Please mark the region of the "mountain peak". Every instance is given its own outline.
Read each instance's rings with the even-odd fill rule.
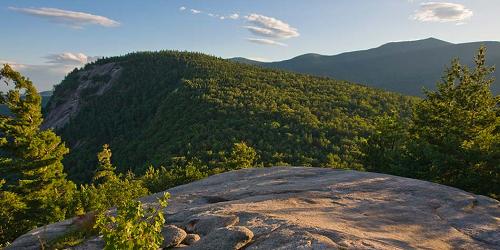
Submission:
[[[391,42],[383,45],[378,48],[381,49],[395,49],[399,51],[404,50],[409,51],[407,50],[411,50],[430,49],[445,46],[452,45],[452,43],[431,37],[430,38],[418,40],[411,41],[407,41]]]

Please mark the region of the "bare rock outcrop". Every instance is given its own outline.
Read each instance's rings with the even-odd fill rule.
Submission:
[[[189,218],[183,224],[187,231],[193,233],[204,235],[208,234],[214,230],[222,227],[233,226],[239,222],[239,217],[232,215],[220,215],[214,214],[212,215],[196,215]]]
[[[186,245],[191,245],[197,242],[201,239],[199,235],[197,234],[188,234],[184,240],[183,243]]]
[[[205,237],[200,240],[187,249],[194,250],[212,250],[229,249],[233,249],[237,250],[241,249],[249,243],[252,239],[254,235],[252,231],[245,227],[239,226],[231,226],[217,229],[210,233]]]
[[[101,65],[91,65],[88,69],[78,72],[78,84],[75,90],[69,89],[70,93],[65,93],[64,99],[59,100],[57,102],[52,102],[48,108],[49,112],[45,116],[44,121],[42,125],[42,129],[47,129],[51,128],[56,129],[64,127],[70,120],[73,117],[80,111],[83,95],[94,95],[99,96],[104,94],[117,80],[122,72],[122,68],[116,63],[109,63]],[[57,98],[54,94],[52,98]]]
[[[201,239],[190,246],[180,245],[187,249],[199,249],[203,246],[216,246],[220,249],[379,249],[500,249],[500,204],[497,200],[465,192],[458,189],[423,181],[381,174],[362,172],[315,168],[286,167],[246,169],[215,175],[203,180],[170,189],[171,199],[165,213],[168,225],[175,225],[187,231],[199,231]],[[159,193],[140,199],[146,203],[153,203],[163,194]],[[46,230],[61,230],[61,225],[47,225]],[[28,234],[17,240],[14,244],[23,239],[26,246],[28,238],[35,239]]]
[[[161,246],[165,248],[169,247],[173,247],[177,246],[182,242],[183,242],[187,235],[187,233],[182,229],[174,225],[168,225],[163,228],[162,233],[164,240]]]

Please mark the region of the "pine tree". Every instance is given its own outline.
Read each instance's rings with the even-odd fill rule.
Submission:
[[[426,91],[427,98],[416,106],[414,113],[412,132],[418,145],[413,155],[418,156],[416,159],[420,167],[420,172],[425,172],[428,179],[467,190],[490,195],[498,195],[500,178],[500,97],[492,94],[490,86],[495,80],[489,76],[495,68],[486,66],[485,61],[486,48],[482,47],[475,59],[475,68],[471,70],[466,66],[461,65],[458,60],[454,60],[436,91]]]
[[[78,193],[78,199],[76,199],[80,210],[88,212],[95,211],[104,211],[111,207],[123,204],[129,201],[148,194],[147,188],[143,186],[142,181],[135,178],[134,174],[129,172],[125,175],[115,173],[115,166],[113,166],[111,160],[112,154],[111,150],[106,143],[103,147],[102,151],[97,154],[98,162],[97,171],[93,179],[93,183],[89,185],[82,185]]]
[[[6,180],[0,180],[0,240],[0,248],[2,248],[2,244],[7,242],[13,239],[24,232],[21,224],[24,222],[16,221],[19,216],[26,208],[26,204],[22,200],[20,196],[15,193],[7,191],[2,190]]]
[[[70,152],[58,136],[50,130],[39,130],[42,123],[41,104],[41,98],[31,81],[12,69],[9,65],[5,65],[0,72],[0,77],[6,84],[13,83],[13,89],[4,94],[0,93],[0,104],[9,107],[11,115],[0,116],[0,179],[6,180],[1,191],[18,201],[22,210],[15,213],[16,230],[25,231],[31,228],[64,219],[70,212],[68,208],[75,188],[74,184],[66,179],[61,161],[64,155]]]
[[[97,171],[93,179],[93,182],[97,184],[102,183],[116,179],[117,177],[115,173],[115,168],[112,164],[111,161],[112,153],[110,147],[109,149],[109,145],[105,144],[103,147],[102,151],[98,153],[98,156],[97,154],[99,165],[98,163]]]

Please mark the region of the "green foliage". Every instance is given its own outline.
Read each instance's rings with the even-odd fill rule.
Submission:
[[[98,159],[98,166],[96,174],[94,176],[93,181],[94,183],[99,182],[105,182],[112,181],[117,178],[116,177],[115,171],[115,167],[112,166],[111,162],[111,158],[112,154],[110,148],[109,150],[109,145],[105,144],[102,151],[98,153],[97,157]]]
[[[114,172],[115,167],[111,164],[111,158],[112,152],[108,145],[104,145],[102,151],[98,153],[99,167],[93,179],[98,182],[87,185],[82,185],[78,193],[78,207],[82,210],[87,212],[94,211],[103,211],[112,207],[121,205],[139,197],[146,195],[150,192],[143,186],[142,181],[135,178],[134,174],[129,172],[124,176],[121,175],[117,176]]]
[[[169,194],[164,192],[164,197],[158,200],[160,207],[156,209],[151,207],[145,211],[141,202],[132,200],[118,206],[116,216],[101,214],[98,218],[95,226],[103,237],[106,244],[104,249],[111,249],[115,250],[122,249],[148,249],[155,250],[159,248],[163,240],[161,233],[162,228],[165,221],[162,209],[166,207],[168,203]]]
[[[0,180],[4,180],[0,188],[2,203],[0,210],[2,225],[0,240],[4,242],[12,239],[17,235],[34,227],[64,219],[72,212],[70,208],[74,192],[76,188],[72,182],[66,180],[61,161],[68,150],[57,135],[50,130],[39,130],[42,122],[41,105],[41,98],[36,89],[30,81],[12,69],[9,65],[5,65],[0,72],[0,78],[8,84],[13,82],[14,88],[5,94],[0,93],[0,104],[8,107],[11,114],[7,116],[0,115]],[[7,228],[7,233],[3,228],[5,224]]]
[[[416,106],[413,118],[413,125],[411,130],[415,137],[418,152],[416,160],[420,166],[427,174],[427,178],[441,183],[484,194],[498,195],[500,188],[500,96],[493,96],[490,86],[495,80],[489,76],[495,69],[485,65],[485,56],[486,50],[483,46],[475,59],[476,67],[472,70],[455,60],[447,71],[436,92],[426,91],[427,98]]]
[[[400,118],[397,114],[387,114],[378,118],[375,123],[375,128],[373,133],[369,138],[363,148],[364,155],[363,157],[365,169],[368,171],[385,173],[397,175],[408,175],[408,165],[405,165],[406,158],[408,154],[407,148],[410,137],[408,130],[409,122]]]
[[[24,232],[25,227],[19,226],[26,222],[16,220],[22,216],[20,216],[22,212],[26,210],[26,205],[23,201],[21,197],[15,193],[7,191],[2,190],[5,180],[0,180],[0,240],[0,249],[2,244],[3,243],[8,242]]]
[[[365,148],[365,162],[367,170],[397,174],[415,178],[424,179],[460,188],[469,191],[494,197],[498,197],[500,188],[500,96],[493,96],[490,85],[495,81],[489,76],[495,68],[486,66],[485,61],[486,48],[482,47],[475,59],[476,66],[473,70],[461,64],[455,59],[435,91],[426,91],[426,99],[417,104],[410,122],[401,121],[394,117],[386,117],[381,119],[374,134],[368,139],[368,143]]]
[[[117,178],[98,185],[93,184],[87,185],[82,185],[79,192],[79,206],[85,211],[102,211],[111,207],[118,205],[131,199],[137,198],[149,194],[148,190],[144,188],[141,181],[135,179],[133,175],[129,174],[124,178]]]
[[[141,179],[144,185],[152,193],[163,191],[169,188],[185,184],[205,178],[210,174],[217,173],[213,170],[209,171],[206,166],[201,165],[200,161],[196,159],[191,160],[187,160],[184,158],[178,158],[173,161],[175,163],[168,168],[162,167],[155,169],[151,165]]]
[[[85,67],[88,70],[111,62],[122,68],[121,75],[103,95],[82,98],[80,110],[68,125],[58,131],[73,149],[64,162],[72,179],[82,182],[90,181],[95,170],[96,161],[92,156],[103,144],[108,143],[114,148],[113,157],[120,173],[131,169],[137,174],[143,174],[148,166],[172,166],[176,157],[199,159],[206,168],[205,173],[222,170],[229,157],[235,143],[244,142],[255,151],[261,166],[290,165],[329,167],[332,163],[329,153],[334,156],[336,167],[362,169],[360,154],[362,139],[370,135],[375,117],[393,109],[404,116],[410,115],[412,103],[415,99],[346,82],[245,65],[197,53],[163,51],[137,53],[100,60]],[[47,111],[51,111],[54,103],[69,96],[77,87],[79,70],[68,76],[56,89]]]
[[[229,170],[233,170],[247,168],[251,168],[255,166],[255,162],[257,158],[257,154],[255,150],[251,147],[248,146],[243,142],[239,143],[235,143],[233,146],[227,165],[225,169]]]

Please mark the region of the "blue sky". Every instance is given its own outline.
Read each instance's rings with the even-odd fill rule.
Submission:
[[[490,40],[500,41],[498,14],[500,10],[500,0],[427,1],[413,0],[149,0],[145,1],[107,0],[83,0],[61,1],[37,0],[27,1],[1,0],[0,5],[0,20],[2,24],[2,37],[0,41],[0,62],[8,62],[35,81],[40,90],[47,90],[60,81],[66,72],[100,56],[113,56],[135,51],[168,49],[198,51],[226,58],[240,56],[267,61],[287,59],[305,53],[335,54],[347,51],[371,48],[392,41],[412,40],[434,37],[455,43]]]

